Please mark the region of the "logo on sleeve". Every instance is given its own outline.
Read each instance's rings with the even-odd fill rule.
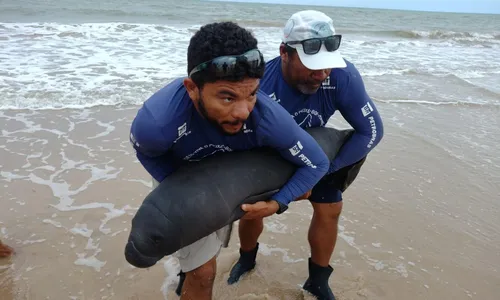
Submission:
[[[362,113],[364,117],[368,116],[372,111],[373,113],[373,109],[369,102],[367,102],[366,105],[361,108]]]
[[[331,90],[335,90],[336,88],[336,86],[335,85],[331,85],[331,82],[330,77],[328,77],[322,82],[321,87],[322,89]]]
[[[377,137],[377,128],[376,123],[373,116],[371,116],[367,119],[369,119],[370,125],[372,131],[371,134],[371,138],[367,146],[367,148],[371,148]]]
[[[178,135],[179,137],[185,134],[187,130],[187,123],[185,123],[179,127],[178,128]]]
[[[290,153],[294,156],[295,156],[300,153],[300,152],[303,148],[303,147],[300,141],[298,141],[293,147],[289,148]]]
[[[302,153],[302,154],[299,155],[299,158],[308,166],[314,169],[318,168],[317,167],[317,166],[313,164],[311,160]]]
[[[247,124],[245,123],[244,122],[243,127],[242,129],[244,133],[251,133],[254,131],[251,129],[247,128]]]
[[[177,143],[181,138],[190,134],[191,132],[192,131],[187,131],[187,122],[186,122],[177,128],[178,134],[177,138],[174,141],[174,143]]]
[[[278,103],[280,103],[280,99],[277,99],[276,94],[275,96],[275,92],[272,92],[274,93],[268,95],[271,99]]]
[[[132,132],[130,134],[130,140],[133,145],[138,148],[140,147],[140,145],[136,140]]]

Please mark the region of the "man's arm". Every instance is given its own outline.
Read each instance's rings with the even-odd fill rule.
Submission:
[[[384,132],[383,124],[379,113],[374,103],[367,93],[362,78],[357,69],[353,68],[352,73],[347,77],[345,82],[341,82],[338,87],[339,93],[337,97],[337,108],[344,118],[353,128],[355,132],[347,142],[342,147],[336,157],[331,164],[328,173],[334,172],[344,167],[355,163],[363,158],[379,143],[383,136]]]
[[[139,111],[131,126],[130,136],[130,140],[136,152],[137,158],[149,174],[151,174],[154,179],[160,182],[177,168],[176,162],[173,158],[169,150],[170,146],[172,145],[175,134],[163,133],[161,127],[157,125],[154,118],[148,111],[146,107],[142,107]]]
[[[284,108],[273,102],[272,106],[276,105],[277,108],[268,112],[259,125],[259,129],[263,139],[263,144],[271,147],[275,149],[286,159],[299,167],[289,181],[271,198],[281,203],[287,205],[313,188],[316,183],[326,174],[329,164],[328,158],[314,138],[301,128],[297,124]]]

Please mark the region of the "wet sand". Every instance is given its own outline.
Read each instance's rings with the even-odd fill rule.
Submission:
[[[0,260],[0,299],[178,299],[173,290],[177,283],[178,265],[174,258],[167,257],[150,269],[137,269],[126,263],[123,253],[131,218],[151,188],[149,177],[138,162],[128,141],[128,132],[137,107],[120,108],[99,107],[86,110],[0,111],[1,134],[0,139],[0,239],[15,248],[16,254],[12,258]],[[337,246],[331,262],[335,270],[330,281],[337,299],[497,299],[500,292],[500,239],[498,170],[494,162],[481,168],[471,168],[467,163],[469,149],[463,148],[465,158],[461,159],[436,146],[433,140],[416,138],[416,125],[410,120],[403,126],[387,117],[384,141],[370,155],[358,178],[346,193]],[[255,270],[233,287],[226,284],[229,269],[237,258],[238,248],[237,229],[233,230],[233,236],[229,248],[223,250],[219,257],[214,299],[313,299],[299,289],[307,277],[307,260],[309,253],[307,234],[312,208],[306,200],[293,204],[286,214],[267,219]],[[431,116],[433,109],[414,106],[410,111]],[[381,111],[391,116],[393,107],[388,104],[380,104]],[[457,108],[450,107],[443,115],[457,116]]]

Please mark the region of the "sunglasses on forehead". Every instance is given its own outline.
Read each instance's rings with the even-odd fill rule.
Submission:
[[[198,72],[206,71],[211,75],[220,78],[239,76],[243,73],[253,76],[262,76],[265,64],[263,54],[257,49],[252,49],[240,55],[236,55],[220,56],[202,63],[198,65],[189,73],[189,77]]]
[[[303,48],[304,54],[312,55],[318,53],[323,43],[328,52],[332,52],[337,50],[340,46],[342,35],[333,35],[328,37],[320,38],[313,38],[300,41],[293,41],[285,43],[288,45],[301,44]]]

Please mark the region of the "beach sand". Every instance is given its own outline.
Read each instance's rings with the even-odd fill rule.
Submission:
[[[10,258],[0,260],[0,299],[179,299],[173,291],[177,283],[178,263],[168,256],[150,269],[136,269],[127,263],[123,253],[133,215],[151,188],[150,177],[137,161],[128,139],[130,124],[138,108],[134,107],[100,107],[75,110],[1,111],[0,161],[0,239],[15,248],[16,254]],[[386,122],[385,139],[370,155],[357,179],[346,192],[337,245],[331,263],[335,270],[330,282],[337,299],[382,299],[386,300],[417,299],[497,299],[500,292],[500,247],[498,213],[498,178],[479,170],[471,170],[447,152],[410,134],[394,122]],[[267,219],[255,270],[232,287],[226,284],[229,269],[238,256],[238,239],[236,226],[229,248],[223,249],[218,259],[218,272],[214,289],[214,299],[313,299],[300,289],[307,276],[307,260],[309,253],[307,234],[312,208],[306,200],[293,204],[285,214]],[[451,107],[451,116],[459,109]]]

